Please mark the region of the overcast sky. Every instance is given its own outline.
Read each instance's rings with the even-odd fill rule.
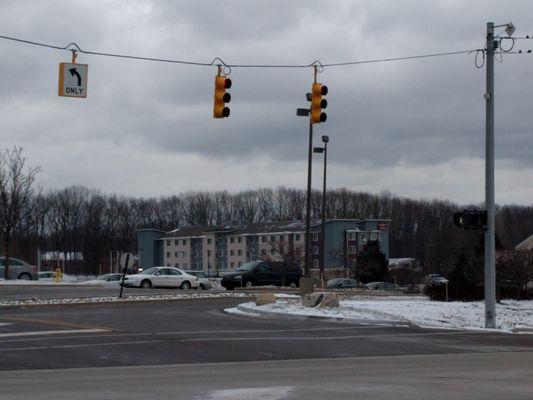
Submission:
[[[57,97],[58,63],[71,60],[68,52],[0,40],[0,147],[22,146],[30,164],[43,167],[39,179],[45,188],[52,189],[81,184],[110,193],[144,197],[176,194],[192,190],[237,190],[281,186],[306,188],[308,121],[295,115],[296,108],[308,106],[304,96],[312,82],[312,69],[232,69],[231,118],[216,120],[212,118],[214,67],[200,67],[129,60],[81,54],[77,62],[89,64],[87,100]],[[197,1],[5,1],[1,1],[0,34],[62,46],[74,41],[84,50],[207,62],[218,56],[229,64],[306,64],[316,60],[329,63],[483,48],[487,21],[502,24],[511,21],[517,26],[516,37],[533,33],[533,1],[470,0],[368,1]],[[473,54],[408,61],[326,68],[317,78],[329,87],[327,122],[314,127],[316,142],[323,133],[329,135],[328,186],[378,193],[386,190],[404,197],[448,199],[462,204],[484,200],[485,69],[476,69]],[[532,113],[533,59],[531,55],[504,55],[502,63],[496,63],[496,203],[533,204],[533,117]],[[321,188],[322,156],[315,154],[313,186]],[[518,41],[515,49],[533,49],[533,41]]]

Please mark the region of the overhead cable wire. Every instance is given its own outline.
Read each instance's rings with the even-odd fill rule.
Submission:
[[[308,64],[236,64],[226,63],[221,59],[217,57],[213,59],[210,63],[185,60],[180,60],[161,58],[146,57],[86,50],[83,49],[74,42],[62,47],[39,42],[31,41],[18,38],[0,35],[1,40],[2,39],[59,50],[65,50],[78,52],[84,54],[118,58],[146,61],[160,62],[199,66],[221,66],[235,68],[306,68],[315,67],[322,69],[325,67],[337,67],[364,64],[388,62],[446,56],[465,54],[469,54],[479,51],[480,49],[465,50],[461,51],[434,53],[418,55],[365,60],[330,63],[322,63],[316,60]]]

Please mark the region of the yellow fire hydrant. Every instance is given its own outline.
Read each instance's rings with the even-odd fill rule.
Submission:
[[[61,281],[62,279],[62,272],[60,268],[56,268],[54,278],[54,280],[56,283]]]

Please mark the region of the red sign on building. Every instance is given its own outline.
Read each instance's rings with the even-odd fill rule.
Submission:
[[[378,223],[377,225],[377,229],[380,230],[387,230],[388,228],[388,227],[387,223]]]

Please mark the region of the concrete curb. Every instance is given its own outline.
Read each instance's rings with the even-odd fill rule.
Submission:
[[[260,310],[248,307],[244,304],[240,304],[236,307],[239,311],[250,314],[254,314],[259,317],[282,319],[287,320],[291,319],[306,320],[314,320],[312,319],[334,322],[341,322],[359,325],[375,325],[398,326],[403,326],[416,327],[418,326],[410,321],[402,320],[374,320],[343,317],[334,317],[314,315],[293,314],[273,311]]]

